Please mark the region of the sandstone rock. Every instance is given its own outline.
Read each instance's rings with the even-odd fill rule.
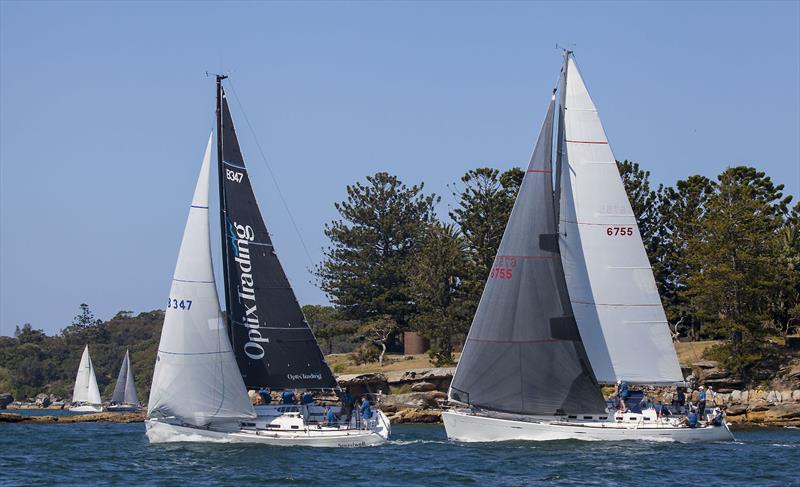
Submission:
[[[11,393],[3,393],[1,394],[0,395],[0,409],[6,409],[6,407],[10,404],[14,402],[14,399]]]
[[[749,390],[745,390],[741,392],[740,398],[740,402],[743,403],[747,403],[749,400]]]
[[[41,393],[36,396],[34,403],[35,402],[36,406],[43,408],[50,406],[51,402],[49,394]]]
[[[713,369],[718,367],[718,363],[716,361],[706,360],[703,360],[692,363],[692,366],[696,368],[707,369]]]
[[[447,394],[439,391],[428,391],[426,392],[415,392],[404,394],[397,394],[381,396],[379,406],[381,409],[388,408],[394,408],[394,410],[435,408],[439,407],[439,400],[443,400],[447,398]]]
[[[768,410],[766,415],[767,419],[775,419],[782,420],[789,419],[800,418],[800,405],[788,403],[784,403],[777,406]]]
[[[436,423],[441,422],[441,410],[423,410],[412,408],[407,409],[404,409],[389,417],[390,421],[393,423]]]
[[[766,402],[772,404],[777,403],[781,401],[781,396],[779,392],[777,391],[772,390],[767,393],[766,398]]]
[[[761,403],[752,403],[748,405],[747,410],[749,412],[757,412],[766,411],[770,409],[770,408],[767,404]]]
[[[730,399],[729,402],[735,404],[737,404],[741,402],[742,394],[742,392],[738,390],[733,390],[730,395]]]
[[[736,416],[744,414],[747,412],[747,406],[745,405],[739,404],[737,405],[731,406],[727,408],[726,413],[729,416]]]
[[[389,384],[385,375],[380,373],[368,373],[366,374],[344,374],[336,377],[342,387],[350,388],[353,396],[356,397],[366,393],[374,393],[389,394]]]
[[[792,391],[790,390],[781,390],[780,393],[781,398],[781,402],[791,402],[792,400]]]
[[[423,392],[436,390],[436,386],[429,382],[420,382],[414,383],[411,387],[412,392]]]
[[[800,390],[793,390],[792,393],[791,397],[793,401],[800,401]]]

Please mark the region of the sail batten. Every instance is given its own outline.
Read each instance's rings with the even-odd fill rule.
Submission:
[[[560,243],[568,290],[578,324],[597,381],[608,383],[621,379],[631,383],[670,384],[682,381],[682,377],[651,267],[642,242],[638,227],[597,111],[572,57],[568,53],[563,90],[563,131],[558,135],[562,146],[560,176]]]
[[[277,255],[256,200],[242,152],[240,148],[226,96],[219,79],[218,84],[218,164],[220,188],[223,259],[226,293],[227,324],[233,348],[241,375],[247,387],[251,389],[266,387],[277,389],[336,389],[338,385],[303,314]]]
[[[551,100],[538,140],[522,183],[466,341],[450,390],[450,399],[486,409],[523,414],[548,415],[570,413],[603,413],[605,405],[594,380],[569,306],[555,237],[556,229],[552,181],[552,135],[555,111],[555,100]]]

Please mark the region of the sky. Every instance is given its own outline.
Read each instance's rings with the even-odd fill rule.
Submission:
[[[454,203],[449,187],[468,169],[489,166],[505,169],[526,164],[559,72],[562,56],[555,44],[571,47],[600,115],[616,158],[634,160],[650,171],[653,183],[671,184],[694,173],[714,177],[730,165],[749,164],[763,170],[797,199],[800,191],[800,2],[203,2],[0,2],[0,335],[12,335],[15,327],[27,322],[52,334],[69,324],[84,302],[103,320],[122,310],[140,312],[164,307],[205,143],[214,123],[214,81],[205,71],[231,73],[231,108],[259,203],[283,264],[302,305],[328,303],[308,270],[322,258],[324,224],[338,217],[333,204],[345,198],[345,187],[381,170],[394,173],[408,184],[424,182],[426,191],[444,196],[437,210],[444,219]]]

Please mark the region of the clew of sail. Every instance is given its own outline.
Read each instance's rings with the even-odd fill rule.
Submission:
[[[186,225],[171,288],[155,366],[148,407],[148,417],[176,417],[189,424],[197,426],[256,417],[238,370],[221,315],[212,266],[208,214],[208,190],[210,170],[211,143],[209,139]]]
[[[130,363],[129,351],[126,352],[117,380],[112,396],[111,402],[118,404],[128,404],[139,407],[139,403],[136,391],[132,367]]]
[[[550,415],[560,413],[602,413],[605,409],[605,403],[593,378],[578,330],[570,309],[563,280],[557,245],[552,180],[552,135],[555,104],[552,100],[507,225],[492,269],[487,281],[450,389],[451,399],[487,409],[524,414]]]
[[[276,253],[256,200],[237,138],[226,96],[222,84],[218,83],[219,132],[218,136],[220,192],[222,219],[223,256],[226,285],[226,301],[231,340],[241,374],[247,387],[253,389],[264,387],[279,389],[333,389],[339,387],[329,368],[297,301]]]
[[[633,383],[660,384],[676,383],[683,380],[663,309],[637,224],[597,111],[571,55],[567,53],[564,83],[563,130],[561,171],[560,244],[566,279],[572,306],[595,376],[599,382],[610,383],[620,379]]]

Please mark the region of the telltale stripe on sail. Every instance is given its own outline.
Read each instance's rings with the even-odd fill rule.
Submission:
[[[496,340],[490,339],[468,338],[468,341],[472,341],[484,343],[512,344],[534,344],[555,343],[561,340],[550,339],[530,340]]]
[[[625,223],[615,222],[602,223],[586,222],[582,222],[567,220],[559,220],[563,223],[566,223],[580,225],[604,226],[610,226],[621,225]],[[626,218],[635,218],[635,215],[618,215],[615,217]]]
[[[190,283],[215,283],[215,281],[211,280],[188,280],[173,278],[173,281],[183,282]]]
[[[608,145],[608,141],[588,141],[570,140],[566,140],[567,143],[588,144],[593,144]]]
[[[616,303],[599,303],[582,301],[578,301],[572,300],[571,303],[576,304],[595,306],[623,307],[658,307],[662,306],[661,303],[645,304],[638,304]]]
[[[531,260],[549,259],[553,259],[560,258],[556,255],[552,256],[546,256],[540,255],[536,256],[532,255],[528,256],[522,255],[497,255],[495,260],[500,259],[512,258],[516,259]]]
[[[527,173],[552,173],[552,171],[550,170],[527,170]]]
[[[246,167],[235,164],[228,161],[223,161],[224,164],[233,167],[240,169],[246,170],[247,169]]]
[[[190,205],[191,208],[206,209],[210,208],[208,206]]]

